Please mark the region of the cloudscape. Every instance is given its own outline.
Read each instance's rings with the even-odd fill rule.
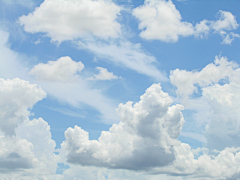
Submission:
[[[189,0],[0,0],[0,179],[7,180],[136,180],[191,180],[220,179],[233,180],[240,179],[240,52],[240,31],[239,27],[240,17],[240,1],[230,0],[213,0],[209,1]]]

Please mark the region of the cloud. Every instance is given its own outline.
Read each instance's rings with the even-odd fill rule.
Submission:
[[[5,31],[0,30],[0,77],[3,78],[7,78],[26,77],[26,67],[23,66],[23,56],[15,52],[10,49],[10,45],[8,42],[9,37],[9,33]]]
[[[38,163],[35,164],[35,169],[33,169],[29,170],[29,173],[42,174],[55,174],[57,167],[57,165],[60,160],[59,156],[55,154],[56,150],[55,151],[56,144],[52,137],[50,129],[50,127],[47,122],[42,119],[43,118],[37,118],[39,119],[27,120],[26,120],[21,124],[19,126],[16,130],[16,136],[26,140],[32,145],[32,152],[34,153],[34,157],[37,159]]]
[[[176,92],[184,98],[186,98],[197,90],[201,90],[201,101],[205,102],[204,106],[194,107],[192,103],[189,104],[189,108],[197,111],[194,117],[196,121],[200,122],[200,124],[205,125],[205,136],[207,139],[206,147],[212,150],[216,149],[219,150],[223,150],[227,147],[239,147],[240,145],[239,137],[240,131],[239,132],[240,126],[239,116],[240,108],[239,100],[240,92],[240,80],[239,75],[240,69],[237,64],[233,62],[229,62],[226,57],[216,57],[214,64],[209,64],[204,68],[200,71],[195,71],[175,70],[171,72],[170,79],[173,85],[175,85],[177,88]],[[193,95],[192,99],[195,99]],[[199,104],[199,100],[196,102]],[[202,115],[204,112],[205,116]]]
[[[73,61],[70,57],[62,57],[55,61],[49,61],[45,64],[41,63],[34,66],[28,74],[35,76],[37,80],[32,80],[42,86],[45,91],[51,96],[59,100],[67,103],[75,107],[79,108],[83,107],[83,105],[87,108],[93,108],[101,113],[99,118],[103,117],[106,123],[115,122],[119,120],[116,115],[115,108],[116,106],[113,100],[111,100],[103,95],[100,90],[92,88],[88,80],[83,77],[79,74],[84,67],[81,61],[77,62]]]
[[[31,75],[35,75],[38,80],[55,81],[69,82],[76,81],[77,79],[77,75],[75,75],[79,72],[81,72],[84,67],[83,63],[79,61],[80,62],[77,62],[73,61],[70,57],[66,56],[67,57],[62,57],[60,58],[56,61],[48,61],[48,63],[46,64],[41,63],[34,66],[29,73]]]
[[[125,104],[120,104],[117,110],[121,119],[120,124],[115,124],[107,131],[103,131],[98,140],[89,140],[88,132],[77,126],[73,128],[68,128],[65,134],[66,140],[61,144],[60,156],[65,158],[71,168],[64,172],[65,176],[86,178],[87,176],[83,166],[92,166],[101,167],[101,171],[98,169],[93,170],[88,168],[88,171],[92,171],[91,176],[95,178],[95,174],[105,177],[115,177],[114,173],[121,171],[120,169],[133,170],[138,170],[137,175],[129,171],[125,177],[132,177],[129,179],[136,179],[140,178],[147,179],[160,179],[165,174],[171,175],[184,176],[184,179],[189,179],[201,177],[200,179],[212,179],[227,178],[239,172],[239,165],[240,149],[231,146],[235,144],[229,143],[229,148],[225,146],[222,150],[218,151],[204,147],[196,149],[192,149],[188,144],[182,143],[177,139],[183,126],[182,105],[172,105],[172,100],[167,93],[163,93],[159,84],[155,84],[146,90],[145,94],[141,96],[141,100],[135,104],[128,102]],[[112,169],[117,169],[112,173],[102,169],[103,166]],[[215,128],[221,127],[220,120],[211,126]],[[140,171],[147,171],[149,174],[142,175]],[[221,128],[221,132],[214,132],[214,136],[219,134],[223,131]],[[76,170],[85,172],[80,174],[77,173]],[[226,122],[226,126],[225,130],[230,127]],[[199,138],[206,140],[201,135]],[[210,137],[206,136],[208,142]],[[212,93],[218,96],[217,92]],[[227,98],[222,97],[222,101]],[[235,102],[240,102],[237,98]],[[193,155],[198,155],[197,159]],[[222,136],[227,135],[228,131]],[[218,142],[216,138],[214,142]],[[75,171],[76,175],[72,175]],[[226,102],[221,103],[226,105]],[[234,129],[239,129],[238,126]]]
[[[59,159],[58,155],[54,154],[56,144],[51,138],[50,126],[41,118],[30,121],[29,117],[31,114],[29,110],[33,107],[34,104],[46,97],[46,93],[39,87],[35,84],[31,84],[27,81],[16,78],[16,79],[9,80],[0,79],[0,117],[1,115],[0,130],[1,134],[0,139],[0,171],[7,174],[11,178],[11,174],[29,176],[35,176],[45,174],[51,174],[55,173]]]
[[[36,84],[33,85],[26,81],[17,78],[12,80],[8,80],[0,79],[0,100],[1,98],[0,105],[0,130],[4,132],[5,135],[7,135],[11,136],[15,134],[14,129],[30,115],[29,109],[31,109],[35,103],[41,100],[46,97],[46,93],[39,87],[38,88]]]
[[[222,42],[222,44],[231,44],[234,39],[236,38],[240,38],[240,35],[238,34],[232,33],[234,32],[227,33],[223,31],[220,33],[223,38],[224,38]]]
[[[79,42],[79,48],[85,49],[90,51],[92,52],[98,57],[103,60],[110,62],[112,62],[117,65],[121,66],[126,67],[139,73],[142,74],[152,77],[158,80],[164,81],[168,80],[167,79],[164,73],[159,71],[154,64],[154,63],[158,63],[155,57],[151,55],[150,55],[143,50],[140,44],[132,44],[131,42],[127,41],[121,41],[118,43],[108,43],[93,41],[89,41],[87,42]]]
[[[212,22],[212,28],[216,31],[220,31],[218,32],[225,30],[229,30],[227,31],[237,29],[239,25],[238,24],[235,17],[229,12],[224,11],[220,10],[217,14],[217,17],[220,19],[214,22]]]
[[[134,9],[132,14],[140,21],[139,25],[139,29],[144,31],[140,32],[140,37],[141,37],[148,40],[153,40],[155,39],[167,42],[174,42],[178,41],[178,37],[181,36],[185,37],[186,36],[192,35],[194,33],[194,29],[192,24],[187,22],[183,22],[181,21],[182,19],[181,15],[172,2],[173,1],[169,1],[161,0],[160,1],[154,0],[145,0],[144,5],[138,7]]]
[[[82,0],[78,1],[72,0],[63,0],[59,1],[53,0],[45,0],[34,12],[27,15],[28,16],[22,15],[19,19],[20,24],[23,26],[25,31],[31,33],[36,33],[41,32],[45,33],[54,41],[61,42],[67,40],[71,40],[91,35],[106,39],[107,38],[114,38],[118,37],[121,33],[121,26],[116,20],[120,12],[121,8],[116,5],[110,0]]]
[[[224,11],[220,10],[217,15],[218,20],[214,21],[207,20],[203,20],[196,24],[195,27],[192,23],[182,21],[182,18],[180,13],[175,6],[171,0],[145,0],[144,4],[134,9],[133,10],[132,14],[139,20],[139,24],[138,28],[143,31],[138,35],[147,40],[160,40],[166,42],[177,42],[180,37],[185,37],[193,35],[201,38],[205,37],[212,31],[219,33],[221,35],[226,34],[224,37],[223,44],[231,44],[231,41],[229,41],[229,35],[226,31],[236,30],[238,26],[236,19],[231,12]],[[232,38],[236,38],[233,35]]]
[[[233,82],[229,83],[231,84],[226,84],[222,85],[216,84],[212,86],[203,88],[203,96],[208,102],[211,106],[214,112],[209,122],[206,127],[205,135],[206,135],[208,141],[206,146],[210,149],[222,150],[226,147],[240,147],[240,142],[239,138],[240,134],[240,122],[239,118],[240,114],[240,108],[239,110],[240,105],[239,101],[240,93],[240,85]]]
[[[141,100],[132,106],[132,102],[128,102],[124,105],[120,104],[117,110],[122,122],[118,124],[114,124],[109,131],[102,131],[101,135],[98,140],[89,140],[89,136],[87,132],[77,126],[73,128],[68,128],[65,134],[66,139],[62,144],[62,149],[66,151],[67,155],[67,162],[76,164],[114,168],[120,169],[145,170],[158,166],[165,166],[174,160],[173,146],[179,143],[177,139],[184,122],[181,111],[184,107],[180,105],[170,106],[172,101],[168,94],[163,92],[159,84],[155,84],[146,90],[145,94],[141,96]]]
[[[38,162],[36,158],[34,158],[34,154],[32,151],[32,144],[26,140],[24,139],[9,137],[1,137],[0,140],[0,149],[1,147],[0,156],[0,172],[2,172],[13,171],[17,169],[26,169],[33,168],[36,164]]]
[[[118,79],[119,77],[114,75],[112,72],[107,72],[109,71],[105,68],[100,67],[96,67],[97,70],[99,70],[99,74],[95,74],[93,77],[87,78],[90,80],[109,80]]]
[[[200,71],[191,71],[181,70],[177,69],[170,72],[170,79],[171,83],[177,87],[177,91],[176,89],[177,94],[181,96],[186,98],[187,97],[193,93],[197,91],[197,85],[201,87],[207,86],[213,84],[211,83],[216,83],[223,79],[227,80],[227,78],[233,75],[235,70],[237,66],[237,64],[233,62],[229,62],[226,57],[220,57],[216,56],[214,62],[214,63],[209,64]]]

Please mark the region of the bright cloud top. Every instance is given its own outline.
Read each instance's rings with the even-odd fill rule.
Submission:
[[[168,42],[175,42],[177,41],[179,36],[188,36],[193,34],[194,30],[192,24],[187,22],[182,22],[181,19],[182,19],[181,15],[172,2],[173,1],[157,0],[145,0],[144,5],[138,7],[133,10],[133,15],[139,19],[140,20],[139,27],[140,30],[143,30],[140,34],[141,37],[145,39],[150,40],[156,39]]]
[[[45,0],[34,12],[29,14],[26,17],[25,15],[19,18],[20,24],[24,26],[24,30],[31,33],[43,32],[47,34],[53,41],[61,42],[65,40],[72,40],[78,38],[84,37],[89,35],[93,35],[102,38],[108,38],[110,37],[115,38],[119,36],[121,32],[121,25],[115,20],[119,14],[121,9],[110,0],[57,0]]]
[[[46,64],[41,63],[34,66],[29,73],[30,74],[36,76],[36,77],[38,80],[57,81],[67,82],[76,81],[77,79],[77,75],[75,75],[79,72],[81,72],[84,67],[83,63],[79,61],[80,62],[77,62],[73,61],[70,57],[66,56],[67,57],[62,57],[60,58],[56,61],[48,61],[48,63]]]
[[[177,42],[180,36],[184,37],[192,35],[199,37],[203,37],[209,34],[210,31],[212,30],[219,33],[223,36],[224,40],[227,36],[229,39],[229,34],[225,32],[228,31],[238,29],[238,25],[236,19],[230,12],[222,11],[221,10],[216,14],[219,20],[215,21],[204,20],[196,24],[195,28],[191,23],[182,21],[182,18],[180,13],[172,2],[171,0],[145,0],[144,5],[138,7],[134,9],[132,14],[139,20],[139,29],[144,31],[140,32],[140,37],[149,40],[159,40],[167,42]],[[223,44],[231,44],[232,41],[223,40]],[[233,41],[236,36],[231,35]]]

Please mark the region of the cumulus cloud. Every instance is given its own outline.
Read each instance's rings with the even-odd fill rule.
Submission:
[[[207,147],[211,150],[215,149],[219,150],[223,150],[227,147],[240,147],[239,137],[240,131],[239,111],[240,113],[239,106],[240,85],[240,80],[239,75],[240,69],[237,64],[233,62],[229,62],[226,57],[216,57],[215,62],[208,65],[200,71],[195,71],[175,70],[171,72],[170,79],[173,85],[175,85],[177,88],[176,92],[181,96],[185,98],[192,94],[198,89],[202,91],[202,95],[201,100],[205,102],[205,107],[201,107],[201,106],[193,108],[198,111],[197,115],[204,119],[199,119],[199,117],[195,117],[195,119],[205,125],[205,135],[207,139],[206,147]],[[204,110],[206,116],[201,116]],[[189,106],[193,106],[190,103]],[[189,107],[190,109],[193,107]]]
[[[77,126],[68,129],[65,133],[66,140],[61,145],[66,152],[67,162],[75,164],[102,166],[111,168],[139,170],[144,170],[159,166],[164,166],[172,162],[174,158],[173,146],[179,143],[177,139],[180,133],[184,120],[181,111],[184,107],[180,105],[172,105],[172,100],[167,93],[163,92],[159,84],[155,84],[146,90],[145,94],[141,96],[141,100],[137,103],[133,105],[133,102],[128,102],[124,105],[120,104],[117,110],[122,122],[118,124],[114,124],[109,131],[103,131],[98,140],[89,140],[89,136],[87,132]]]
[[[176,9],[175,5],[171,1],[159,0],[161,1],[153,0],[145,0],[144,5],[138,7],[133,10],[133,15],[137,18],[138,18],[140,22],[139,25],[139,30],[143,30],[140,34],[141,37],[148,40],[153,40],[155,39],[168,42],[174,42],[178,41],[178,37],[181,36],[185,37],[186,36],[192,35],[194,32],[193,25],[190,23],[181,21],[182,19],[180,12]]]
[[[55,174],[57,167],[57,165],[60,160],[60,158],[53,152],[57,151],[55,150],[56,144],[52,137],[50,129],[50,127],[47,122],[42,119],[43,118],[37,118],[39,119],[27,120],[26,120],[16,128],[16,136],[21,138],[25,140],[30,143],[31,143],[32,147],[32,153],[34,154],[34,158],[39,162],[35,164],[35,169],[28,170],[31,172],[36,174],[40,174],[44,172],[44,174]]]
[[[32,151],[32,147],[33,147],[31,143],[24,139],[13,137],[1,137],[0,140],[0,172],[10,171],[9,170],[13,171],[17,169],[24,169],[33,168],[36,164],[39,161],[34,157],[34,153]]]
[[[175,6],[171,0],[145,0],[144,4],[134,9],[132,13],[139,21],[139,29],[143,31],[140,33],[140,37],[149,40],[159,40],[167,42],[177,42],[179,37],[185,37],[193,35],[196,37],[201,37],[201,38],[205,37],[212,31],[219,33],[220,35],[227,34],[223,37],[224,39],[223,44],[231,44],[231,41],[227,40],[229,35],[226,31],[234,30],[238,28],[238,24],[235,17],[232,13],[220,10],[217,14],[218,20],[214,21],[206,20],[201,21],[194,26],[194,25],[188,22],[183,21],[180,13]],[[236,38],[233,35],[232,38]]]
[[[22,122],[27,119],[30,114],[29,108],[30,109],[31,109],[35,103],[41,100],[45,97],[46,97],[46,93],[39,87],[38,88],[36,84],[29,84],[29,82],[17,78],[12,80],[8,80],[0,79],[0,108],[0,118],[1,116],[0,123],[0,130],[6,135],[10,135],[10,136],[15,134],[14,129]]]
[[[23,15],[23,16],[19,18],[19,23],[23,26],[25,31],[31,33],[36,33],[41,32],[45,33],[54,41],[61,42],[67,40],[71,40],[92,35],[102,38],[115,38],[119,36],[121,32],[121,26],[116,20],[116,19],[120,12],[120,7],[115,4],[110,0],[81,0],[77,1],[73,0],[45,0],[34,12],[27,15],[28,16]]]
[[[226,57],[220,57],[216,56],[214,62],[214,63],[209,64],[200,71],[191,71],[181,70],[177,69],[170,72],[170,79],[171,83],[177,87],[177,91],[176,89],[177,94],[183,97],[187,97],[193,93],[197,91],[197,85],[201,87],[207,86],[213,83],[216,83],[223,79],[227,80],[228,78],[233,76],[236,69],[238,65],[237,64],[233,62],[229,62]]]
[[[222,85],[216,84],[212,86],[203,88],[203,96],[208,102],[211,106],[214,112],[209,122],[206,127],[206,131],[205,134],[208,140],[207,145],[208,148],[222,150],[226,147],[240,147],[240,142],[239,138],[240,134],[240,122],[239,118],[240,114],[240,108],[239,110],[240,105],[239,101],[240,93],[240,85],[233,82],[229,83],[231,84],[226,84]]]
[[[158,70],[154,64],[158,62],[157,61],[155,57],[145,52],[141,46],[141,44],[134,44],[128,41],[121,41],[118,43],[106,43],[93,41],[89,41],[87,42],[81,42],[79,43],[79,47],[90,51],[94,53],[98,57],[106,61],[111,62],[120,66],[126,67],[139,73],[142,74],[152,77],[158,80],[164,81],[168,80],[167,79],[164,73]]]
[[[35,84],[31,84],[27,81],[16,78],[16,79],[9,80],[0,79],[0,110],[0,114],[1,118],[0,125],[1,134],[0,139],[0,171],[8,174],[8,177],[11,177],[11,174],[29,176],[36,176],[44,174],[51,174],[55,173],[59,160],[60,160],[58,156],[54,154],[56,144],[51,138],[50,126],[41,118],[30,121],[29,117],[31,114],[29,110],[33,107],[34,104],[46,97],[46,93],[39,87]]]
[[[65,157],[71,168],[65,171],[64,176],[70,175],[72,178],[75,171],[76,176],[86,179],[86,172],[82,166],[87,166],[106,167],[112,169],[122,169],[146,171],[152,175],[140,176],[144,179],[158,179],[165,176],[159,174],[185,175],[184,179],[188,179],[201,177],[205,179],[209,178],[211,179],[228,178],[239,172],[239,168],[240,148],[231,147],[238,144],[232,141],[222,149],[218,151],[214,150],[215,154],[207,154],[214,149],[205,147],[196,149],[192,149],[188,144],[182,143],[177,139],[183,126],[182,105],[172,105],[172,100],[167,93],[163,92],[158,84],[155,84],[146,90],[145,94],[141,96],[141,100],[133,105],[132,101],[125,104],[120,104],[117,110],[121,119],[120,124],[115,124],[107,131],[103,131],[98,140],[89,140],[88,132],[77,126],[73,128],[68,128],[65,134],[66,140],[61,144],[60,156]],[[106,170],[93,168],[87,171],[92,171],[91,177],[106,177],[108,173],[110,177],[114,177],[114,173],[106,172]],[[128,175],[132,179],[136,179],[140,178],[133,172],[129,172]],[[227,132],[222,137],[229,134],[229,127],[234,128],[226,124],[230,122],[227,119],[225,124]],[[221,127],[220,121],[210,125],[216,128]],[[222,96],[222,104],[229,104],[228,100]],[[77,170],[85,172],[78,174]],[[215,131],[214,136],[220,133]],[[210,94],[208,91],[202,94]],[[218,96],[217,92],[212,93]],[[209,142],[209,136],[207,135],[207,139]],[[197,153],[198,158],[194,157]],[[204,155],[198,155],[200,152]],[[238,125],[235,129],[239,129]],[[237,98],[236,102],[239,102]],[[117,170],[116,173],[121,170]]]
[[[114,75],[112,72],[107,72],[109,71],[105,68],[101,67],[96,67],[97,70],[99,70],[99,73],[94,75],[94,76],[87,79],[92,80],[109,80],[118,79],[119,77]]]
[[[29,73],[30,75],[34,75],[39,80],[56,81],[69,82],[76,81],[77,79],[77,75],[75,75],[79,72],[81,72],[84,67],[83,63],[79,61],[80,62],[77,62],[73,61],[70,57],[66,56],[67,57],[62,57],[60,58],[56,61],[48,61],[48,63],[46,64],[41,63],[34,66]]]

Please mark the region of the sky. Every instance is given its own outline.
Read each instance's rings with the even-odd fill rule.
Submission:
[[[0,179],[47,180],[155,180],[162,179],[171,180],[240,179],[240,60],[240,10],[240,1],[235,0],[83,0],[0,0]]]

